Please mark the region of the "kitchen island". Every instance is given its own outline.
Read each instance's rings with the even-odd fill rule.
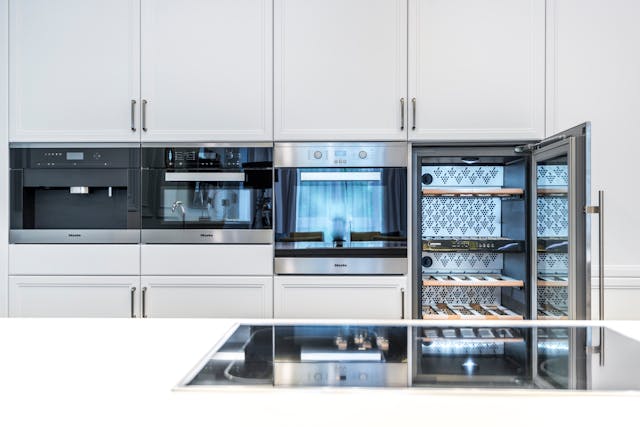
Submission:
[[[518,425],[610,425],[614,422],[625,420],[627,425],[634,425],[640,400],[640,393],[632,392],[609,393],[526,390],[421,389],[251,388],[237,389],[225,388],[202,392],[172,391],[178,382],[203,358],[234,324],[236,320],[190,319],[0,319],[0,424],[7,426],[59,425],[70,426],[124,426],[128,425],[181,426],[238,425],[318,426],[356,424],[401,426],[410,424],[433,425],[499,424]],[[640,322],[606,322],[607,326],[640,340]]]

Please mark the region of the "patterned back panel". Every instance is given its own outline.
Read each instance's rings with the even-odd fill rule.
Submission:
[[[501,304],[500,287],[480,286],[422,286],[422,305],[428,305],[441,303],[454,304],[467,304],[471,302],[481,304]]]
[[[568,274],[568,254],[564,253],[537,253],[537,269],[538,273],[543,274],[559,274],[564,275]]]
[[[555,307],[562,310],[567,310],[568,302],[568,287],[542,286],[537,288],[537,300],[539,306],[548,303],[552,304]]]
[[[499,198],[487,197],[476,198],[432,197],[422,197],[422,237],[501,237],[501,203]]]
[[[536,178],[538,187],[566,187],[568,184],[568,165],[537,165],[537,174]]]
[[[503,266],[503,255],[495,253],[473,253],[437,252],[422,252],[422,258],[429,257],[432,263],[430,267],[421,266],[424,274],[449,273],[499,273]]]
[[[503,170],[503,166],[461,166],[438,165],[434,166],[422,166],[422,175],[429,174],[433,180],[428,186],[423,183],[423,188],[446,187],[502,187],[504,181]]]
[[[568,236],[568,201],[566,197],[539,197],[537,200],[537,237],[563,237]]]

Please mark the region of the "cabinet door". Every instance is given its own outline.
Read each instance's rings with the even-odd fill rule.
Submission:
[[[225,318],[272,318],[272,276],[258,276],[244,277],[232,276],[202,277],[168,276],[161,277],[151,276],[142,276],[142,289],[141,312],[143,317]]]
[[[139,141],[139,123],[136,116],[139,112],[139,0],[10,0],[10,141],[58,141],[67,142],[86,141]]]
[[[406,138],[406,0],[275,0],[274,23],[274,123],[276,140],[389,140]]]
[[[9,276],[9,316],[14,317],[137,317],[139,276],[112,277],[105,276]]]
[[[142,135],[143,141],[243,141],[272,139],[272,0],[267,0],[142,0],[142,99],[145,122]]]
[[[534,139],[544,137],[544,82],[545,0],[409,0],[409,140],[439,140]]]
[[[275,276],[274,281],[274,318],[322,318],[355,319],[359,318],[372,319],[398,319],[403,318],[404,293],[406,277],[389,277],[379,276],[375,277],[355,276],[351,277],[313,276]]]

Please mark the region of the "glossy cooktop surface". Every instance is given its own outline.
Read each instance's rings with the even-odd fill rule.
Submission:
[[[312,323],[289,324],[273,323],[237,324],[227,335],[181,382],[177,388],[200,389],[246,386],[263,387],[323,386],[338,387],[428,387],[567,390],[600,391],[640,391],[640,342],[610,329],[596,326],[566,326],[562,323],[546,324],[530,322],[490,322],[482,323],[409,321],[402,323],[352,323],[348,324]]]

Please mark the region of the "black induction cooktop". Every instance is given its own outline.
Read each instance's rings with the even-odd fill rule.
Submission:
[[[577,327],[575,323],[507,322],[436,322],[420,321],[367,323],[358,321],[350,323],[292,323],[270,322],[235,325],[227,335],[179,385],[178,389],[201,389],[250,386],[267,388],[276,387],[402,387],[528,389],[533,390],[640,391],[640,342],[611,329],[589,324]]]

